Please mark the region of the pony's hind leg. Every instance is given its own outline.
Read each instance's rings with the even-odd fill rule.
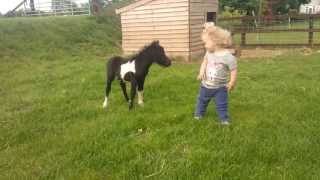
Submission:
[[[129,102],[128,101],[129,106],[129,110],[131,110],[133,106],[134,99],[136,94],[137,84],[137,82],[135,78],[133,73],[129,73],[128,75],[130,76],[131,86],[131,90]]]
[[[124,96],[127,102],[129,101],[129,98],[127,93],[125,81],[124,83],[123,80],[120,80],[120,85]]]
[[[108,98],[111,90],[111,86],[113,81],[115,77],[115,74],[114,73],[110,73],[110,75],[108,72],[107,78],[105,92],[105,98],[103,104],[103,108],[106,108],[108,104]]]

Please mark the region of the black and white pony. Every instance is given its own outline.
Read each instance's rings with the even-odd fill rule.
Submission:
[[[136,94],[136,90],[138,90],[138,104],[143,106],[143,97],[144,83],[150,67],[154,62],[162,66],[167,67],[171,65],[171,61],[166,55],[163,47],[159,45],[159,41],[153,41],[150,45],[146,46],[138,53],[134,56],[126,59],[119,56],[112,57],[106,64],[107,74],[106,86],[105,93],[105,99],[103,104],[103,108],[107,108],[109,94],[111,89],[111,85],[116,76],[119,81],[124,96],[129,106],[130,110],[133,106],[133,102]],[[131,89],[130,98],[129,98],[126,90],[126,86],[125,81],[131,82]]]

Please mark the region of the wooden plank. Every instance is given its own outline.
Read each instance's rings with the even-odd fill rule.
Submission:
[[[140,10],[135,10],[124,13],[121,15],[127,15],[125,16],[129,15],[142,14],[159,13],[163,13],[178,12],[184,12],[188,11],[188,7],[176,7],[178,8],[160,9],[156,9],[142,10],[138,11]]]
[[[203,30],[204,28],[204,24],[198,23],[200,24],[194,24],[190,25],[190,28],[194,29],[198,29]]]
[[[153,26],[137,27],[122,27],[122,31],[125,32],[129,32],[127,31],[134,32],[139,32],[150,31],[154,31],[169,30],[167,31],[174,30],[188,30],[188,26],[186,25],[180,25],[176,26]]]
[[[166,52],[174,51],[177,52],[188,52],[189,48],[164,48]],[[141,48],[132,47],[128,48],[130,47],[126,47],[122,49],[125,51],[139,51]]]
[[[218,12],[218,9],[209,7],[205,8],[193,8],[189,11],[192,13],[197,12],[197,13],[204,12]]]
[[[162,44],[182,43],[184,44],[189,43],[189,40],[185,38],[181,39],[167,38],[169,39],[158,39],[161,45]],[[122,42],[125,43],[131,44],[136,43],[144,44],[152,42],[153,39],[122,39]]]
[[[176,12],[164,13],[155,13],[157,14],[151,13],[146,14],[130,15],[122,15],[121,18],[122,21],[129,19],[139,19],[143,18],[141,19],[148,18],[154,18],[171,17],[184,16],[188,16],[188,12],[184,11],[180,12]]]
[[[163,4],[174,3],[178,3],[183,2],[188,3],[188,0],[154,0],[156,1],[152,1],[150,4],[154,5]]]
[[[123,40],[130,40],[143,39],[158,40],[162,39],[164,40],[171,39],[175,38],[173,39],[189,39],[188,36],[188,34],[172,34],[168,35],[146,35],[136,36],[138,35],[132,36],[123,36]]]
[[[123,20],[123,23],[138,23],[147,22],[145,23],[150,22],[158,22],[175,21],[188,21],[188,16],[181,16],[177,17],[170,17],[156,18],[152,18],[136,19],[131,19]]]
[[[191,34],[201,34],[202,33],[202,29],[190,29]]]
[[[198,26],[196,25],[201,25],[203,29],[203,25],[205,22],[205,17],[204,15],[203,19],[191,20],[190,21],[190,26],[196,26],[194,25]]]
[[[143,31],[137,31],[134,29],[129,29],[131,30],[125,30],[124,32],[124,30],[121,32],[125,35],[136,35],[134,36],[139,35],[156,35],[160,34],[158,35],[174,34],[187,34],[189,33],[189,29],[172,30],[162,30],[156,31],[152,30],[148,31],[147,30]],[[198,32],[194,32],[192,33],[196,33]],[[200,33],[199,31],[198,33]]]
[[[204,43],[201,41],[191,41],[191,44],[193,47],[198,46],[204,47]]]
[[[166,51],[166,54],[169,56],[187,56],[189,54],[188,51]],[[134,51],[124,50],[124,53],[127,54],[134,54],[138,53],[141,49],[137,49]]]
[[[169,26],[176,25],[188,25],[188,21],[183,20],[181,21],[173,21],[161,22],[157,22],[156,25],[159,26],[167,26],[171,25]],[[149,23],[128,23],[124,23],[120,26],[125,27],[144,27],[149,25]],[[150,23],[150,24],[154,24],[152,23]]]
[[[191,10],[192,10],[196,8],[202,8],[204,9],[213,8],[217,10],[218,8],[218,4],[216,3],[192,3],[190,4]]]
[[[191,52],[196,51],[204,50],[206,48],[202,47],[198,47],[200,46],[196,47],[191,47],[190,50]]]
[[[205,54],[205,49],[201,49],[197,50],[194,50],[190,52],[192,58],[193,56],[193,58],[196,57],[200,60],[202,61]]]
[[[201,41],[202,43],[202,40],[200,36],[195,36],[191,35],[190,40],[192,42],[200,42]]]
[[[190,0],[190,3],[218,3],[218,0]]]
[[[211,4],[195,3],[191,3],[190,6],[190,12],[193,13],[207,12],[210,11],[214,12],[218,12],[218,5],[216,4]]]
[[[203,20],[204,18],[204,16],[190,16],[190,20]]]
[[[193,50],[192,49],[191,54],[203,53],[205,53],[205,49],[198,49],[197,50]],[[205,54],[203,54],[203,55],[204,55]]]
[[[172,30],[154,31],[147,31],[137,32],[133,31],[123,32],[123,37],[130,36],[138,37],[149,36],[162,36],[160,37],[172,36],[177,35],[177,37],[183,37],[188,36],[189,32],[189,30],[185,30],[185,29],[183,30]]]
[[[202,42],[201,36],[191,36],[190,38],[191,42],[198,42],[198,41]]]
[[[193,11],[195,12],[190,12],[190,16],[205,16],[206,14],[206,12],[202,11],[197,12]]]
[[[135,9],[136,11],[147,10],[151,10],[149,9],[155,10],[157,9],[172,8],[186,7],[189,5],[185,2],[173,2],[169,3],[166,3],[165,5],[165,3],[153,5],[151,4],[145,6],[141,6],[141,7]]]
[[[122,15],[126,16],[140,14],[150,14],[154,11],[151,9],[149,10],[140,11],[134,10],[122,13],[121,16],[124,16]]]
[[[161,43],[161,45],[165,48],[188,48],[188,43]],[[151,44],[149,43],[153,41],[148,41],[144,43],[133,43],[123,42],[122,47],[125,48],[131,48],[142,47],[146,45]]]

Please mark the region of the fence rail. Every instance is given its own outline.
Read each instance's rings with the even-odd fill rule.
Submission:
[[[320,14],[312,15],[305,15],[285,15],[269,17],[262,16],[258,17],[245,16],[243,17],[221,18],[218,19],[218,24],[225,27],[231,31],[233,36],[236,43],[242,47],[296,47],[303,46],[316,47],[314,46],[320,47]]]
[[[16,8],[15,8],[11,11],[7,13],[7,16],[54,16],[75,15],[91,15],[90,0],[22,0],[22,2],[18,4]]]

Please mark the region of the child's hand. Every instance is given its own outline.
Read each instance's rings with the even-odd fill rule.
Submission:
[[[197,79],[198,80],[200,81],[203,80],[204,76],[203,74],[198,74]]]
[[[227,84],[227,88],[228,92],[229,92],[234,89],[235,85],[235,84],[230,82]]]

